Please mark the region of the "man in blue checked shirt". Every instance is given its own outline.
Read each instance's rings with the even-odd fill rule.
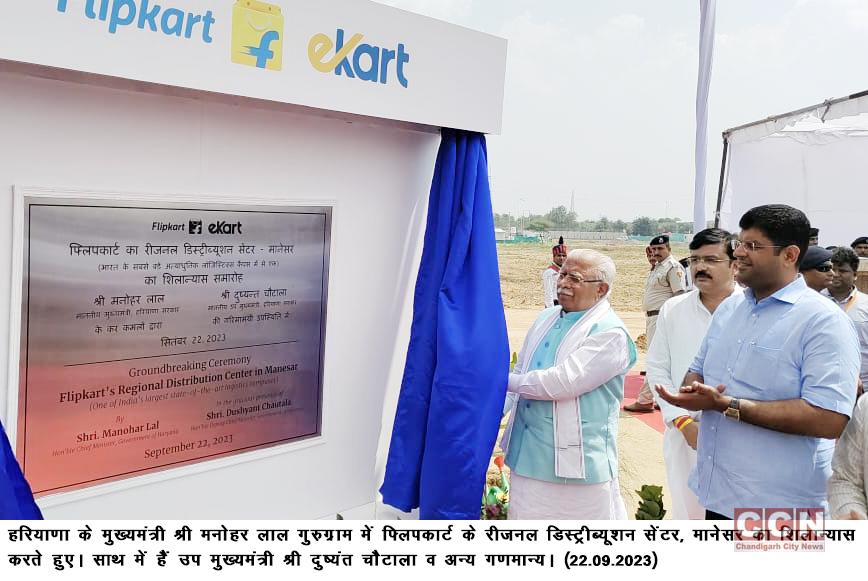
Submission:
[[[853,410],[860,361],[857,338],[852,324],[838,307],[806,286],[798,266],[808,247],[810,224],[803,211],[784,205],[764,205],[749,210],[740,220],[741,237],[733,242],[739,280],[748,290],[724,301],[715,312],[705,338],[677,395],[657,387],[658,396],[679,407],[704,412],[699,433],[696,468],[690,476],[690,486],[706,511],[706,519],[729,519],[740,508],[826,508],[826,485],[831,473],[831,460],[836,439],[840,436]]]

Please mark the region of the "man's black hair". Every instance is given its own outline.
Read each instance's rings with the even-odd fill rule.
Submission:
[[[858,256],[851,248],[843,247],[838,247],[832,254],[830,260],[834,266],[849,265],[854,272],[858,271],[859,263],[860,261]]]
[[[734,251],[729,243],[733,239],[733,235],[728,231],[718,228],[708,228],[695,234],[689,245],[689,250],[696,250],[703,246],[723,243],[725,247],[728,256],[732,261],[734,258]]]
[[[809,233],[811,228],[810,223],[804,212],[790,206],[781,204],[769,204],[755,207],[746,212],[740,220],[739,225],[743,230],[752,228],[760,230],[773,244],[782,247],[774,249],[778,255],[783,247],[794,245],[798,247],[800,251],[796,265],[798,267],[808,248]]]

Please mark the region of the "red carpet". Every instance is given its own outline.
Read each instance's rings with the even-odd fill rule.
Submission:
[[[625,379],[624,390],[624,400],[622,405],[627,405],[633,403],[636,399],[643,383],[644,379],[638,372],[627,374]],[[653,413],[647,413],[641,414],[625,412],[645,423],[662,434],[665,430],[665,426],[660,411],[655,410]]]

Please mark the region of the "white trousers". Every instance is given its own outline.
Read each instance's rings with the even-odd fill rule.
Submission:
[[[646,376],[644,379],[643,384],[637,397],[637,403],[644,404],[654,403],[654,398],[653,393]],[[646,316],[646,353],[650,346],[656,329],[656,325],[658,316]]]
[[[669,502],[664,498],[664,504],[668,504],[671,508],[669,515],[673,520],[703,520],[705,516],[705,510],[700,504],[696,496],[688,486],[688,479],[696,463],[696,451],[689,446],[683,436],[677,428],[667,426],[663,438],[663,453],[668,482]]]
[[[596,484],[560,484],[523,477],[514,473],[510,476],[510,500],[508,514],[508,520],[627,520],[628,518],[617,478],[607,482]]]

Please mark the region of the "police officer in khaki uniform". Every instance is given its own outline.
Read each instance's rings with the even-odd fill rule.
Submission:
[[[689,286],[685,270],[681,265],[671,254],[671,250],[669,236],[664,234],[654,237],[650,243],[650,258],[655,263],[646,282],[643,303],[643,307],[646,312],[646,346],[650,346],[656,327],[657,316],[660,308],[666,300],[687,291]],[[625,406],[623,410],[637,413],[648,413],[654,411],[653,394],[646,378],[635,403]]]

